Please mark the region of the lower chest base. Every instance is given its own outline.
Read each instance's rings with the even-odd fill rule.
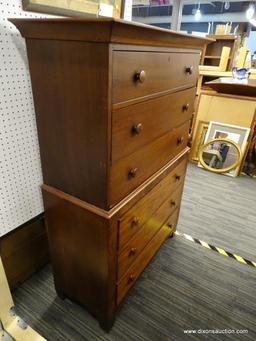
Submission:
[[[172,235],[175,231],[178,218],[187,161],[187,153],[184,154],[172,162],[147,182],[135,193],[109,211],[105,211],[47,185],[43,185],[43,193],[48,237],[56,290],[61,298],[67,297],[85,306],[89,312],[98,319],[103,329],[108,330],[112,327],[117,309],[128,292],[167,237]]]

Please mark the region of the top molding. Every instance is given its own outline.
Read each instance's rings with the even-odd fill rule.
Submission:
[[[198,49],[201,50],[207,44],[216,40],[213,39],[198,37],[169,30],[138,23],[131,22],[119,19],[107,18],[69,18],[47,19],[33,19],[11,18],[8,20],[15,25],[23,37],[27,38],[84,41],[89,42],[110,43],[144,45],[174,47]]]

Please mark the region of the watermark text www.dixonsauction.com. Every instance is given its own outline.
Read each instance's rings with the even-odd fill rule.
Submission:
[[[186,330],[184,330],[184,334],[248,334],[248,330],[246,329],[198,329],[196,330],[190,329]]]

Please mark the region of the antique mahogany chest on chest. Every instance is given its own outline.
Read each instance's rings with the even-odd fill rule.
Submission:
[[[39,20],[11,19],[26,40],[37,122],[44,183],[42,187],[48,236],[56,290],[60,297],[68,297],[84,305],[99,320],[102,327],[108,330],[113,323],[116,310],[135,281],[166,238],[174,233],[177,222],[187,162],[187,141],[195,93],[200,52],[207,40],[147,26],[110,19],[55,19]]]

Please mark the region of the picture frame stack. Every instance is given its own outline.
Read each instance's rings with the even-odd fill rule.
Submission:
[[[250,128],[227,124],[226,123],[211,121],[210,122],[200,121],[198,127],[194,143],[196,143],[196,151],[197,149],[196,155],[198,155],[198,151],[200,150],[201,146],[210,141],[214,139],[221,138],[230,140],[238,144],[242,152],[242,156],[241,161],[235,169],[225,174],[234,177],[239,175],[241,167],[244,162],[248,141],[249,133],[250,135]],[[197,166],[202,167],[199,162]]]
[[[117,18],[121,18],[123,13],[123,0],[22,0],[22,4],[23,10],[64,16],[90,16],[94,17],[101,16],[107,16]]]

